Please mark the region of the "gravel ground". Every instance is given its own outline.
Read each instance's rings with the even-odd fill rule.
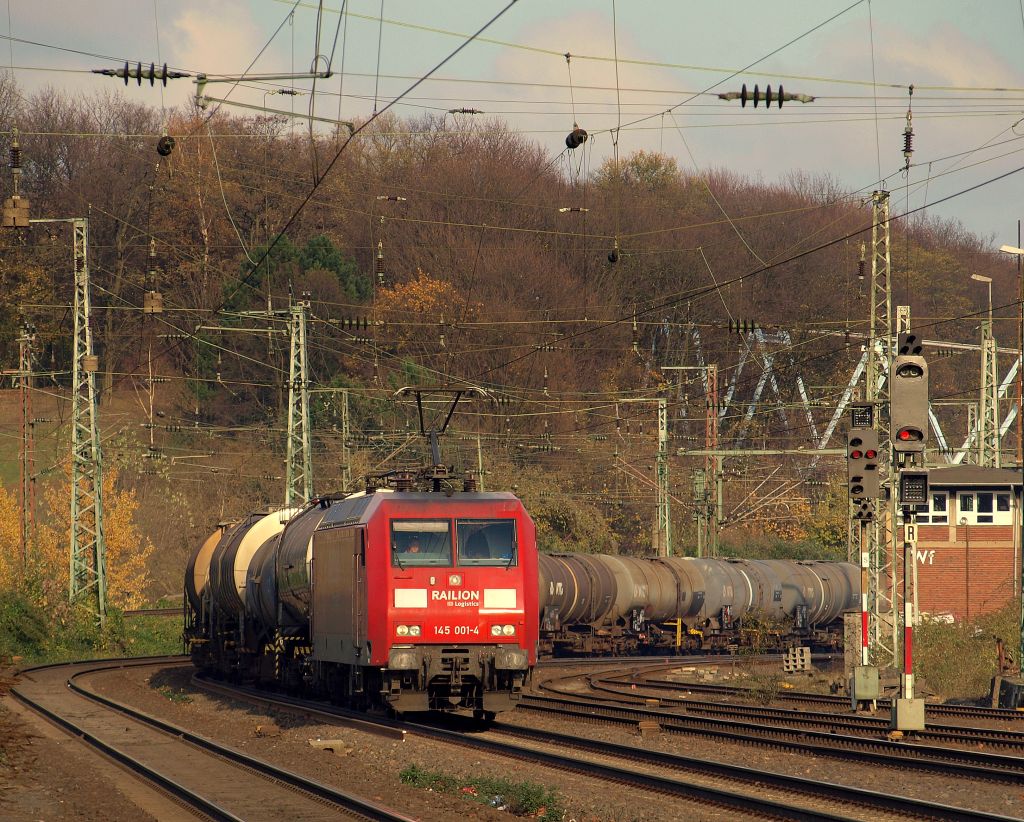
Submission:
[[[461,776],[490,776],[532,781],[560,791],[566,810],[565,819],[580,822],[651,822],[684,818],[714,822],[745,819],[736,812],[716,809],[561,771],[411,736],[401,743],[367,733],[275,712],[192,689],[190,667],[129,670],[99,674],[86,681],[100,692],[281,766],[385,803],[412,816],[426,820],[458,819],[510,820],[512,815],[453,795],[428,792],[401,783],[398,773],[409,765]],[[310,748],[310,739],[343,739],[349,752],[342,756]]]
[[[625,822],[687,818],[712,822],[742,819],[741,815],[568,773],[411,736],[401,743],[363,732],[266,710],[192,689],[188,666],[108,672],[92,677],[88,684],[105,694],[284,767],[387,804],[420,819],[510,820],[510,814],[452,795],[429,792],[402,784],[398,772],[410,765],[460,776],[489,776],[529,780],[560,791],[566,810],[565,819],[577,822]],[[85,778],[93,758],[78,742],[37,739],[17,729],[18,718],[0,709],[0,768],[0,819],[83,819],[130,820],[153,818],[140,813],[138,800],[116,779]],[[856,787],[889,792],[1015,817],[1024,817],[1024,793],[1006,786],[887,771],[882,785],[877,768],[682,735],[664,734],[643,739],[620,727],[585,722],[571,726],[570,732],[629,745],[745,765],[750,768],[832,780]],[[501,716],[503,722],[567,732],[564,721],[520,711]],[[344,739],[343,755],[312,749],[310,739]],[[72,808],[60,799],[73,792]],[[697,778],[684,773],[677,776],[684,781]],[[18,732],[29,738],[16,743]],[[13,718],[15,731],[8,733],[9,724]]]
[[[115,766],[98,760],[85,745],[28,712],[6,694],[10,679],[0,670],[0,819],[16,822],[23,820],[91,820],[130,819],[145,822],[157,819],[139,806],[163,807],[163,801]],[[172,819],[171,808],[163,808],[160,819]]]
[[[1024,792],[1009,785],[899,771],[886,771],[882,780],[876,767],[799,753],[788,753],[766,747],[725,742],[698,736],[662,733],[655,738],[640,739],[632,737],[635,745],[656,750],[741,765],[757,770],[770,771],[820,780],[824,776],[834,783],[1003,815],[1012,818],[1024,818]],[[565,724],[552,717],[517,710],[502,720],[508,723],[565,732]],[[621,727],[592,722],[577,726],[576,730],[580,735],[622,743],[628,737]],[[1012,730],[1021,730],[1019,723],[1001,723],[984,719],[967,722],[983,727],[1000,727]],[[591,674],[595,671],[567,666],[564,675]],[[676,676],[661,674],[661,678],[695,681],[699,680],[680,671]],[[811,678],[804,676],[788,678],[793,684]],[[711,695],[695,694],[697,699],[712,699]],[[556,672],[547,670],[543,678],[554,676]],[[783,702],[777,702],[776,707],[793,707]],[[584,687],[574,684],[573,689],[583,691]],[[722,666],[722,671],[731,671],[731,666]],[[727,684],[744,684],[738,680]],[[801,685],[800,690],[812,690]]]

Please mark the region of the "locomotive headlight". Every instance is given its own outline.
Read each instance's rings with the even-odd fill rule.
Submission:
[[[409,626],[405,625],[398,625],[396,628],[396,634],[399,636],[407,636],[410,634],[410,630]]]
[[[451,574],[448,578],[449,586],[458,586],[462,585],[462,578],[461,574]]]
[[[497,624],[491,626],[491,632],[492,636],[502,636],[502,626]]]
[[[502,631],[503,635],[507,636],[511,636],[515,634],[515,626],[513,625],[510,624],[502,626]]]
[[[409,635],[413,637],[418,637],[422,634],[421,626],[415,625],[408,627]]]

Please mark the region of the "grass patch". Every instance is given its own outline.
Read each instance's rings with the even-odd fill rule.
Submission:
[[[194,700],[190,694],[180,689],[175,689],[168,685],[161,685],[154,688],[163,696],[171,702],[182,704],[190,703]]]
[[[535,818],[550,822],[559,822],[564,816],[561,798],[557,792],[537,783],[482,776],[478,777],[462,777],[424,769],[416,765],[410,765],[402,770],[399,775],[401,782],[418,788],[452,794],[506,811],[517,816]]]
[[[0,658],[9,657],[20,665],[37,664],[103,657],[146,656],[182,653],[182,617],[137,617],[125,618],[121,612],[114,609],[109,610],[105,624],[101,628],[85,609],[67,607],[43,609],[30,597],[18,591],[0,591]]]

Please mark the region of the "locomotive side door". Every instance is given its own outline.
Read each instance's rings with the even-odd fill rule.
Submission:
[[[365,646],[366,623],[364,528],[343,527],[317,533],[313,550],[313,640],[314,656],[317,660],[353,664],[364,662],[368,659]]]
[[[366,650],[367,617],[366,579],[365,528],[353,529],[352,552],[350,562],[352,584],[350,605],[353,630],[353,642],[356,656],[364,662],[368,662],[368,654]]]

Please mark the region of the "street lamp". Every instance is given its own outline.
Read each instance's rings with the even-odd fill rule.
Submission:
[[[977,274],[973,274],[969,277],[975,281],[988,284],[988,314],[989,326],[991,330],[992,316],[992,278]]]

